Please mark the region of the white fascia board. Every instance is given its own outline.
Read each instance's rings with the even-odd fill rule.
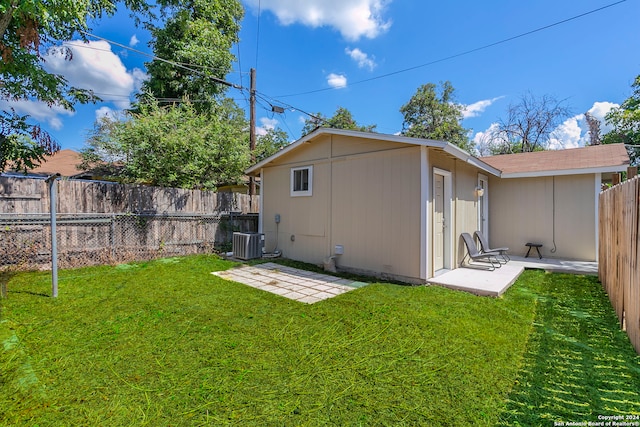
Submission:
[[[443,151],[457,158],[482,170],[495,176],[501,176],[501,171],[495,168],[484,162],[480,159],[471,155],[457,146],[449,143],[444,143]]]
[[[311,133],[306,135],[302,138],[290,144],[282,149],[276,153],[254,165],[246,170],[245,169],[245,173],[249,175],[260,170],[267,164],[277,158],[295,149],[299,146],[305,143],[314,137],[317,133],[317,130]]]
[[[403,143],[415,145],[422,145],[438,147],[442,148],[445,143],[440,141],[424,140],[397,135],[392,135],[358,131],[330,128],[319,128],[314,131],[297,140],[271,156],[245,170],[245,174],[251,174],[258,171],[267,164],[281,156],[291,151],[296,149],[301,145],[306,143],[317,136],[325,134],[330,135],[337,135],[350,136],[358,138],[368,138],[382,141]]]
[[[499,177],[503,174],[502,173],[501,171],[485,163],[479,159],[475,157],[470,157],[466,162],[484,171],[495,176]]]
[[[606,173],[611,172],[613,173],[626,171],[627,165],[621,165],[617,166],[600,167],[590,168],[575,169],[559,170],[540,171],[532,172],[502,173],[501,177],[506,179],[511,178],[533,178],[538,177],[559,176],[574,175],[587,174]]]
[[[381,141],[401,143],[419,146],[438,148],[461,160],[471,164],[483,170],[496,176],[500,176],[500,171],[483,162],[455,145],[444,141],[416,138],[399,135],[395,135],[349,130],[330,128],[319,128],[314,131],[289,145],[273,155],[263,160],[245,171],[246,174],[251,174],[258,171],[267,164],[281,156],[291,151],[296,149],[301,145],[320,135],[336,135],[349,136],[357,138],[367,138]]]

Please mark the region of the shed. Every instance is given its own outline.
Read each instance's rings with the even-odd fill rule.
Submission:
[[[519,181],[502,178],[503,171],[489,160],[479,159],[447,142],[392,135],[326,128],[319,128],[247,170],[248,174],[261,177],[261,189],[259,231],[265,234],[266,252],[281,251],[284,257],[320,265],[333,257],[339,269],[412,283],[423,283],[438,274],[457,268],[464,257],[465,251],[460,234],[483,230],[493,245],[523,246],[529,236],[518,232],[517,221],[507,220],[514,207],[509,203],[526,203],[517,209],[535,210],[538,203],[549,204],[547,193],[556,185],[556,199],[562,197],[561,192],[578,182],[586,188],[581,179],[564,182],[553,174],[530,177],[536,196],[514,198]],[[578,209],[590,209],[590,214],[576,234],[594,234],[596,173],[600,179],[615,168],[612,163],[607,167],[594,166],[590,176],[586,202]],[[541,238],[545,249],[550,244],[548,226],[540,225],[531,236]],[[572,210],[558,204],[555,216],[566,215]],[[595,251],[595,247],[586,252],[580,259]],[[552,218],[545,215],[541,224]],[[556,229],[556,244],[560,241]]]
[[[498,176],[499,171],[455,146],[446,142],[327,128],[320,128],[252,167],[246,173],[260,176],[262,189],[259,229],[265,235],[266,251],[280,250],[286,258],[319,264],[334,255],[340,269],[415,283],[423,283],[439,271],[455,268],[464,253],[458,236],[463,232],[472,232],[478,227],[478,202],[476,188],[491,175]]]

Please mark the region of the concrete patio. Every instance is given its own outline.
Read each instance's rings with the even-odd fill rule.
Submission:
[[[469,268],[459,268],[446,272],[428,280],[429,284],[438,285],[453,289],[469,292],[477,295],[497,297],[503,294],[517,279],[525,269],[541,269],[548,272],[593,275],[598,275],[598,262],[575,261],[545,258],[537,258],[512,256],[510,261],[505,265],[492,271]]]
[[[509,264],[519,265],[526,268],[537,269],[542,269],[548,272],[568,273],[573,274],[598,275],[598,262],[579,261],[547,258],[538,259],[537,257],[524,257],[512,256]]]
[[[366,283],[324,274],[311,272],[269,262],[252,266],[246,265],[228,270],[211,273],[224,279],[234,281],[297,301],[310,304],[330,298],[366,285]],[[493,271],[470,268],[459,268],[445,272],[429,280],[427,284],[443,286],[452,289],[464,291],[483,296],[499,297],[515,282],[525,269],[542,269],[548,272],[594,275],[598,274],[598,262],[589,262],[554,259],[511,256],[511,261]]]
[[[345,279],[339,277],[306,271],[269,262],[252,266],[245,266],[211,273],[224,279],[234,281],[297,301],[310,304],[327,299],[366,285],[366,283]]]

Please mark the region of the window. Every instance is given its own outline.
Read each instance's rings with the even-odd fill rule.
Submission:
[[[291,196],[312,196],[312,184],[313,166],[306,166],[304,167],[291,168]]]

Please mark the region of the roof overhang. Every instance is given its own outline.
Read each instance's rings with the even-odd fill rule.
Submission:
[[[526,172],[503,173],[499,176],[506,179],[513,178],[529,178],[538,177],[559,176],[602,173],[615,173],[625,171],[628,165],[620,165],[616,166],[600,167],[575,169],[557,170]]]
[[[282,156],[297,149],[304,144],[311,143],[312,140],[322,135],[336,135],[370,139],[388,142],[402,143],[410,145],[427,147],[440,149],[453,157],[465,162],[495,176],[500,176],[500,171],[468,153],[455,145],[444,141],[414,138],[399,135],[395,135],[330,128],[319,128],[308,134],[269,157],[244,171],[249,175],[257,175],[262,168]]]

